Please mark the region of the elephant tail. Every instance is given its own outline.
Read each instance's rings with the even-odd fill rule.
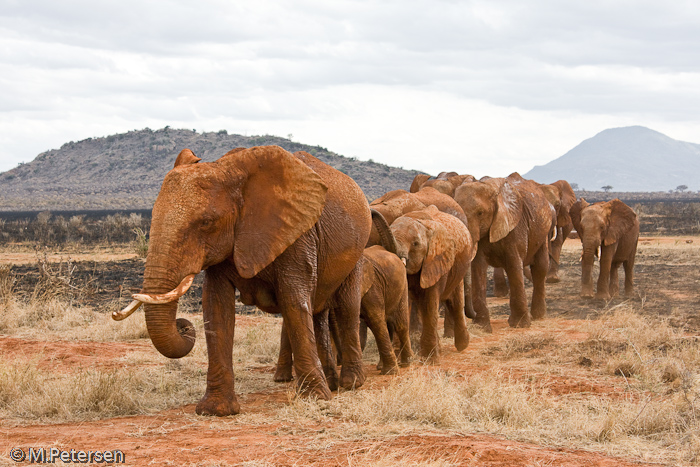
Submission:
[[[398,255],[397,250],[398,252],[396,241],[386,220],[381,213],[371,208],[372,221],[378,232],[379,233],[381,245],[388,251],[394,254]]]

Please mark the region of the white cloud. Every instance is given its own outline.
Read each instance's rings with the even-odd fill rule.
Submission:
[[[690,1],[667,4],[645,0],[570,2],[544,1],[366,1],[229,2],[224,0],[135,2],[43,1],[12,2],[0,0],[0,87],[4,92],[0,104],[0,171],[67,141],[141,128],[178,127],[253,133],[293,134],[298,141],[322,145],[341,153],[433,172],[453,169],[482,174],[502,174],[547,162],[606,127],[642,124],[681,139],[696,141],[700,95],[700,7]]]

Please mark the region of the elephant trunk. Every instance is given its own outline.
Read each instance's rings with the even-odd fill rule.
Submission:
[[[597,246],[593,245],[584,245],[583,249],[582,258],[582,294],[587,296],[593,294],[593,284],[592,273],[594,261],[594,257],[596,256]]]
[[[158,261],[151,261],[150,256],[147,261],[144,277],[144,285],[142,294],[136,294],[134,298],[141,297],[148,301],[144,305],[147,328],[153,344],[160,353],[169,358],[180,358],[188,354],[194,346],[195,340],[195,334],[194,327],[190,321],[182,318],[176,319],[179,295],[173,294],[180,287],[179,294],[184,283],[191,282],[189,275],[178,284],[177,279],[173,279],[167,271],[172,271],[172,269],[157,266]],[[163,297],[168,296],[168,301],[160,300],[148,300],[149,297]]]
[[[376,229],[379,236],[381,246],[382,246],[388,251],[398,256],[398,248],[394,237],[384,216],[379,212],[373,209],[371,211],[373,225]]]

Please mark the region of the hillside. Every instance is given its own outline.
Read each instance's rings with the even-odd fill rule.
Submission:
[[[147,129],[64,144],[60,149],[50,150],[40,154],[32,161],[0,175],[0,211],[114,209],[151,209],[165,174],[170,170],[179,151],[188,147],[205,161],[213,161],[234,147],[249,147],[261,145],[278,145],[292,152],[303,150],[349,175],[358,183],[370,200],[392,189],[409,187],[417,172],[341,156],[318,146],[310,146],[273,136],[253,136],[229,135],[226,131],[198,133],[192,130],[165,128],[155,131]]]
[[[700,190],[700,144],[677,141],[656,131],[640,126],[632,126],[605,130],[586,140],[562,156],[542,166],[537,166],[523,176],[544,183],[549,183],[555,180],[564,179],[577,184],[581,190],[599,190],[605,186],[611,186],[616,192],[641,192],[674,190],[681,185],[685,185],[691,190]]]

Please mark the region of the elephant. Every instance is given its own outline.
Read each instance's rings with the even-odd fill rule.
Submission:
[[[398,366],[409,366],[413,356],[410,342],[409,327],[408,289],[405,266],[398,256],[387,251],[381,246],[375,245],[365,249],[361,260],[362,284],[361,317],[374,335],[380,355],[380,361],[378,368],[382,374],[396,374]],[[278,382],[292,381],[292,370],[293,353],[287,333],[283,330],[281,337],[281,347],[274,380]],[[334,309],[328,322],[336,348],[340,348],[342,339],[340,331],[336,325]],[[400,363],[398,365],[392,342],[393,332],[398,338]],[[364,340],[361,345],[364,350]],[[342,362],[342,353],[339,359]]]
[[[468,229],[460,220],[453,216],[440,211],[433,205],[421,210],[408,213],[396,219],[390,226],[378,211],[372,209],[372,218],[381,236],[383,246],[406,262],[409,295],[416,302],[423,326],[420,341],[420,355],[430,364],[439,364],[440,345],[437,330],[439,308],[441,302],[445,302],[447,310],[445,314],[451,314],[454,322],[455,348],[460,352],[468,346],[469,339],[464,312],[464,277],[476,252]]]
[[[492,331],[486,299],[486,274],[488,265],[504,268],[509,280],[511,313],[508,322],[511,327],[529,327],[532,319],[541,319],[546,315],[545,282],[549,261],[547,244],[556,223],[555,212],[536,183],[522,178],[519,174],[514,173],[505,178],[485,178],[480,181],[460,184],[455,193],[455,199],[462,207],[468,219],[470,234],[479,247],[472,263],[472,299],[476,317],[473,321],[488,332]],[[532,272],[534,289],[530,314],[528,310],[524,284],[523,267],[529,265]]]
[[[232,350],[235,322],[235,291],[239,290],[241,302],[271,313],[281,314],[295,355],[294,368],[302,393],[328,400],[331,396],[317,346],[328,345],[313,334],[314,314],[323,318],[326,310],[332,306],[339,310],[336,317],[343,332],[344,362],[339,382],[345,388],[360,387],[365,379],[359,340],[360,300],[362,277],[358,263],[370,232],[371,216],[367,200],[358,185],[349,177],[305,152],[290,153],[276,145],[234,149],[212,163],[203,163],[187,148],[180,153],[173,168],[166,176],[153,208],[149,248],[145,266],[143,289],[125,309],[112,315],[116,319],[124,319],[144,302],[147,328],[155,348],[166,357],[179,358],[187,355],[194,345],[194,332],[190,322],[176,316],[178,298],[186,292],[196,274],[205,270],[202,304],[209,362],[206,391],[196,408],[198,414],[222,416],[239,413],[240,407],[234,389]]]
[[[564,242],[573,229],[573,226],[569,212],[572,206],[576,201],[576,196],[569,183],[565,180],[559,180],[551,184],[541,184],[539,186],[550,204],[554,207],[557,217],[555,234],[549,243],[549,269],[546,278],[547,283],[559,283],[558,270],[561,251]],[[494,296],[499,297],[504,297],[508,295],[509,291],[503,268],[496,268],[494,271]],[[524,270],[525,277],[532,281],[529,271],[526,267]]]
[[[566,239],[573,229],[573,225],[570,214],[570,209],[576,201],[576,196],[570,184],[565,180],[560,180],[547,185],[540,185],[541,189],[550,203],[555,209],[557,217],[556,224],[557,231],[549,245],[550,250],[549,252],[550,266],[546,278],[546,282],[551,283],[556,283],[560,282],[558,273],[561,250]]]
[[[583,248],[582,259],[582,281],[581,296],[585,298],[593,298],[593,286],[592,273],[594,258],[600,248],[600,270],[595,298],[608,300],[619,294],[618,268],[622,265],[625,272],[625,297],[630,298],[634,293],[634,265],[639,233],[639,221],[633,209],[618,199],[590,204],[583,197],[571,209],[572,221],[581,240]]]
[[[471,175],[460,175],[455,172],[442,172],[434,178],[426,174],[418,174],[414,179],[410,188],[410,193],[415,193],[419,191],[423,188],[430,187],[434,188],[443,193],[451,197],[454,197],[455,189],[461,184],[466,181],[475,181],[476,179]]]

